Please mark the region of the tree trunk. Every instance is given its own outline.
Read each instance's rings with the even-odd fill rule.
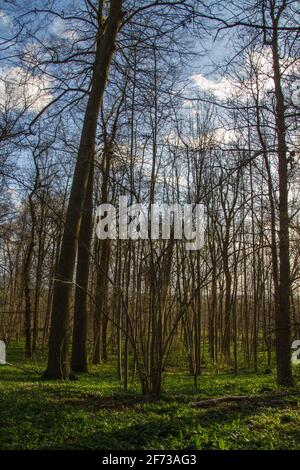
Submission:
[[[103,360],[107,362],[107,353],[106,338],[108,319],[108,312],[106,312],[108,277],[110,249],[110,239],[105,239],[103,240],[98,240],[97,243],[98,254],[97,259],[99,266],[97,266],[97,273],[95,299],[94,318],[94,335],[93,358],[93,364],[97,364],[100,363],[101,357],[101,343],[102,345],[102,350]],[[109,202],[109,184],[110,164],[112,148],[112,143],[108,142],[104,150],[103,161],[103,179],[101,191],[101,205]]]
[[[293,381],[291,365],[291,354],[290,350],[291,346],[290,315],[290,265],[289,242],[288,189],[287,152],[286,138],[285,111],[284,97],[281,84],[281,76],[279,52],[278,39],[278,19],[273,17],[273,28],[272,52],[276,106],[277,149],[278,157],[279,195],[279,263],[280,267],[279,280],[279,293],[278,291],[279,308],[275,309],[276,317],[276,351],[277,373],[277,380],[280,385],[290,386],[293,385]]]
[[[34,190],[29,194],[29,206],[31,222],[30,236],[26,253],[25,258],[23,272],[24,291],[25,309],[24,313],[25,315],[24,319],[25,339],[25,357],[30,358],[32,355],[31,332],[32,314],[31,289],[31,274],[30,274],[32,262],[32,257],[34,249],[35,239],[35,232],[36,220],[34,206],[32,198],[33,198]]]
[[[63,379],[69,377],[68,350],[69,324],[72,299],[72,287],[77,245],[77,239],[79,234],[81,218],[84,204],[90,167],[94,155],[97,124],[100,107],[109,71],[110,65],[115,49],[116,38],[122,17],[122,0],[111,0],[109,13],[105,25],[104,33],[101,32],[103,20],[99,26],[99,31],[91,87],[83,124],[80,144],[72,184],[66,218],[66,223],[63,235],[58,265],[55,276],[49,344],[48,364],[44,376],[49,379]]]
[[[93,208],[93,179],[94,175],[93,162],[90,168],[90,173],[83,214],[81,223],[79,239],[76,283],[75,296],[74,319],[71,364],[72,371],[77,372],[87,372],[88,367],[87,362],[86,344],[88,320],[88,288],[90,257],[91,240],[92,236]]]

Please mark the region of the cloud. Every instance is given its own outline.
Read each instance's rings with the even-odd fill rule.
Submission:
[[[199,89],[205,92],[211,93],[217,98],[221,100],[225,100],[229,98],[237,98],[242,101],[246,101],[249,95],[258,90],[264,94],[273,89],[272,70],[272,65],[271,54],[269,48],[266,48],[260,51],[252,51],[246,57],[243,65],[241,66],[236,79],[232,77],[222,77],[218,79],[207,79],[204,75],[200,74],[193,75],[191,78]],[[258,77],[258,81],[251,79],[248,74],[243,80],[246,71],[251,71],[251,69],[256,71]]]
[[[300,80],[296,80],[293,84],[292,86],[291,95],[291,99],[294,106],[300,107]]]
[[[223,100],[230,96],[234,93],[235,89],[235,84],[227,78],[222,78],[219,80],[212,80],[207,78],[201,74],[194,74],[191,78],[200,89],[205,92],[211,93],[217,98]]]
[[[20,67],[12,67],[0,69],[0,109],[6,107],[10,109],[20,109],[27,108],[28,111],[34,112],[38,112],[51,101],[52,96],[49,90],[50,84],[49,80],[42,76],[33,76]]]
[[[2,10],[0,10],[0,28],[1,26],[6,28],[11,26],[12,24],[12,22],[9,16]]]
[[[236,131],[233,129],[226,129],[225,127],[221,127],[213,130],[213,134],[215,142],[219,145],[228,144],[234,142],[237,136]]]
[[[178,148],[179,149],[186,149],[184,143],[189,146],[190,150],[203,148],[204,149],[209,149],[232,143],[236,139],[237,135],[236,130],[223,127],[213,127],[207,131],[200,131],[196,136],[188,133],[182,134],[183,142],[177,133],[170,133],[164,137],[165,142]]]
[[[220,100],[224,100],[232,98],[238,99],[243,102],[246,102],[248,98],[259,93],[261,98],[265,97],[268,93],[274,89],[273,75],[272,52],[268,46],[259,51],[251,51],[245,58],[243,65],[235,72],[236,78],[232,77],[222,77],[218,79],[208,78],[201,74],[196,74],[191,77],[197,88],[204,92],[211,93],[216,98]],[[296,76],[297,61],[291,57],[286,57],[281,61],[284,88],[290,75]]]
[[[58,17],[52,21],[52,22],[49,29],[50,34],[58,38],[74,41],[78,36],[78,35],[75,30],[69,29],[67,26],[66,21]]]

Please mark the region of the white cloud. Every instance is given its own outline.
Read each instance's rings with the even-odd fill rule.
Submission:
[[[0,10],[0,26],[8,27],[12,25],[12,22],[9,16],[2,10]]]
[[[200,90],[213,94],[218,100],[225,100],[229,98],[235,98],[245,102],[248,98],[259,92],[261,98],[274,89],[273,76],[272,53],[268,46],[259,51],[251,51],[246,57],[243,65],[236,74],[236,78],[230,77],[222,77],[218,79],[210,79],[201,74],[194,74],[191,78]],[[282,62],[282,69],[283,79],[287,78],[291,73],[295,75],[295,71],[297,64],[293,58],[287,57]],[[252,75],[250,78],[249,74],[252,70]],[[285,80],[283,84],[285,87]]]
[[[233,129],[227,129],[223,127],[221,127],[214,130],[213,131],[214,138],[217,144],[219,145],[224,144],[228,144],[234,142],[237,136],[236,131]]]
[[[12,67],[10,68],[0,69],[0,109],[4,107],[19,109],[23,109],[25,107],[30,111],[38,112],[51,101],[51,94],[49,90],[49,80],[44,77],[33,76],[20,67]]]
[[[212,93],[216,97],[223,100],[230,96],[234,93],[235,87],[233,82],[226,78],[222,78],[219,80],[212,80],[205,77],[201,74],[196,74],[191,77],[195,83],[197,87],[206,92]]]
[[[188,145],[190,149],[207,148],[212,148],[233,142],[237,136],[235,129],[228,129],[224,127],[219,127],[217,128],[213,128],[206,132],[200,132],[196,136],[186,133],[182,135],[183,141],[182,141],[177,133],[170,133],[164,137],[165,142],[175,146],[182,149],[186,148],[183,142],[184,141],[186,145]]]
[[[216,80],[207,78],[201,74],[196,74],[191,77],[198,88],[205,92],[210,92],[217,98],[221,100],[225,100],[229,98],[237,98],[243,101],[247,99],[248,95],[253,92],[257,92],[257,88],[264,94],[273,89],[272,70],[272,63],[269,48],[266,48],[261,51],[253,51],[247,56],[243,67],[241,67],[240,74],[240,78],[226,77],[222,77]],[[242,79],[245,70],[251,70],[251,68],[256,71],[258,77],[258,81],[248,78]]]

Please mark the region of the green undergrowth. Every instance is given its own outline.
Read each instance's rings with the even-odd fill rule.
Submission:
[[[45,364],[42,360],[23,361],[21,351],[8,350],[8,360],[32,370],[32,374],[10,366],[0,366],[0,449],[100,449],[104,450],[129,449],[183,450],[206,449],[300,449],[300,387],[296,386],[289,390],[277,386],[274,371],[268,374],[263,367],[257,374],[250,370],[241,370],[236,378],[231,371],[205,371],[198,380],[198,390],[195,389],[193,377],[180,368],[168,368],[164,373],[162,398],[155,402],[146,402],[141,396],[138,382],[131,383],[129,390],[125,393],[115,371],[115,361],[98,367],[92,367],[90,373],[80,375],[77,381],[54,382],[39,380]],[[195,402],[212,397],[221,397],[229,395],[242,395],[256,397],[252,401],[230,402],[198,408],[194,406]],[[294,370],[297,378],[298,385],[300,376],[299,370]]]

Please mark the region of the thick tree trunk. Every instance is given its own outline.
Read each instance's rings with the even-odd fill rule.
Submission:
[[[94,155],[97,124],[100,107],[109,71],[110,65],[115,49],[116,36],[121,23],[122,15],[122,0],[111,0],[109,13],[106,21],[104,34],[101,30],[103,26],[99,24],[99,33],[90,92],[84,119],[82,133],[69,201],[66,218],[66,224],[63,235],[58,265],[55,276],[49,346],[48,364],[44,376],[51,379],[59,379],[68,378],[69,374],[68,352],[70,312],[72,300],[72,287],[77,245],[77,239],[79,234],[81,218],[84,204],[90,167]]]
[[[290,309],[290,296],[291,290],[290,281],[289,225],[288,204],[288,179],[287,156],[286,134],[284,97],[281,84],[281,77],[278,38],[278,21],[273,18],[273,30],[272,52],[276,106],[277,147],[278,159],[279,191],[279,263],[280,267],[279,280],[279,293],[278,291],[279,308],[275,309],[276,315],[276,347],[277,379],[279,384],[287,386],[293,385],[293,381],[291,365],[291,352]]]

